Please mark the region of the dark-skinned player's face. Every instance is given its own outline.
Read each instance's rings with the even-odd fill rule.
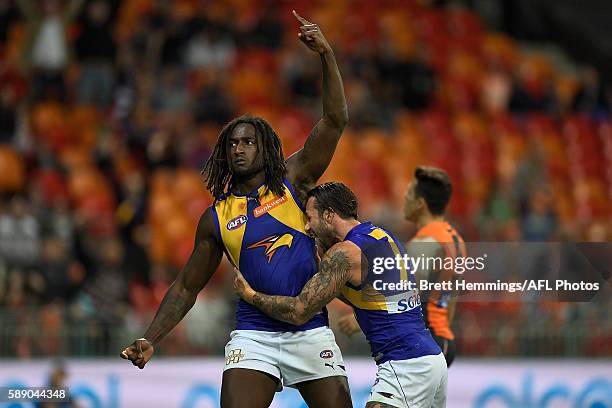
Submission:
[[[231,171],[233,175],[241,177],[253,175],[263,170],[263,157],[260,139],[253,125],[246,123],[241,123],[236,126],[228,139],[228,158]]]
[[[334,233],[331,223],[325,218],[331,215],[328,211],[324,211],[322,215],[315,206],[316,198],[311,197],[307,200],[305,215],[306,213],[306,220],[305,231],[311,236],[316,239],[325,251],[335,244],[337,240]]]

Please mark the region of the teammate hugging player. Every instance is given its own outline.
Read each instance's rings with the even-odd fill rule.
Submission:
[[[357,218],[357,199],[350,189],[340,183],[335,182],[319,185],[309,192],[306,204],[306,231],[315,236],[326,251],[319,265],[319,270],[306,284],[298,296],[277,296],[252,288],[237,269],[233,287],[240,297],[276,319],[297,325],[303,324],[317,314],[320,309],[337,296],[352,305],[359,324],[371,346],[372,355],[378,365],[377,378],[365,408],[445,407],[446,402],[447,368],[444,356],[425,325],[416,291],[379,291],[374,289],[373,282],[377,278],[391,283],[411,279],[414,283],[414,277],[405,267],[387,269],[381,274],[373,274],[371,266],[376,257],[394,258],[398,255],[402,256],[406,253],[401,243],[387,231],[368,222],[360,222]]]
[[[404,209],[405,219],[415,223],[419,229],[414,237],[407,245],[409,253],[418,256],[424,255],[430,259],[465,257],[466,253],[464,241],[454,228],[449,224],[445,217],[445,212],[452,194],[452,185],[447,173],[442,169],[431,167],[421,166],[416,169],[414,178],[409,185],[405,196]],[[449,368],[456,355],[456,347],[453,333],[450,327],[452,322],[457,298],[453,297],[451,290],[440,291],[436,290],[429,292],[420,292],[421,300],[425,305],[423,311],[426,323],[443,352]],[[415,271],[418,280],[424,279],[430,282],[452,282],[455,272],[451,269],[427,269],[423,267]],[[342,332],[350,335],[360,330],[354,315],[349,315],[340,319],[339,324]]]
[[[303,206],[307,192],[314,186],[329,164],[348,118],[342,82],[333,52],[318,26],[293,13],[300,24],[298,37],[311,50],[320,54],[323,74],[323,116],[313,129],[303,148],[285,161],[280,140],[268,123],[260,118],[245,116],[235,119],[224,127],[213,152],[204,169],[207,185],[216,201],[202,216],[197,228],[194,249],[186,265],[168,290],[153,321],[142,339],[138,339],[120,354],[142,369],[152,356],[154,348],[186,314],[218,266],[224,251],[232,263],[241,269],[251,285],[262,292],[286,296],[296,296],[317,270],[314,240],[306,233]],[[250,408],[267,407],[283,384],[297,388],[310,407],[352,407],[341,354],[329,325],[324,303],[305,320],[295,324],[270,318],[248,303],[240,300],[237,309],[237,327],[225,349],[226,359],[221,392],[221,406],[225,408],[246,407]],[[327,350],[330,357],[323,362],[319,354]]]

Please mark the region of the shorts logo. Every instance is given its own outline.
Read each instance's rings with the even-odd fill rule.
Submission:
[[[245,356],[241,351],[241,349],[235,349],[230,351],[226,359],[226,365],[232,364],[233,363],[237,363]]]
[[[334,355],[333,351],[331,350],[323,350],[325,351],[321,351],[320,356],[321,358],[326,359],[332,358]]]
[[[253,213],[255,217],[258,217],[270,211],[276,207],[281,205],[283,204],[287,201],[287,197],[286,196],[282,196],[282,197],[271,200],[254,209]]]
[[[248,218],[246,215],[239,215],[231,220],[227,223],[226,228],[229,231],[231,231],[239,228],[247,222]]]
[[[393,399],[394,397],[394,395],[390,393],[384,392],[378,392],[377,390],[377,393],[384,397],[389,399]]]

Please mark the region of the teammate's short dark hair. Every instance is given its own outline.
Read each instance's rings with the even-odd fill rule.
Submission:
[[[352,218],[357,219],[358,202],[354,193],[344,184],[339,182],[329,182],[316,186],[307,193],[307,200],[311,197],[316,198],[315,207],[321,215],[326,210],[331,210],[344,219],[348,219]]]
[[[449,176],[444,170],[435,167],[417,166],[415,173],[416,183],[415,190],[416,196],[424,199],[431,214],[436,215],[443,215],[452,195],[452,185]]]
[[[215,199],[219,199],[225,192],[232,179],[232,175],[228,161],[227,151],[228,145],[227,140],[239,124],[247,123],[252,125],[261,139],[265,178],[265,182],[268,189],[278,196],[284,195],[284,188],[283,181],[286,171],[285,161],[280,139],[268,122],[262,118],[246,114],[235,119],[224,126],[212,153],[202,170],[207,188]]]

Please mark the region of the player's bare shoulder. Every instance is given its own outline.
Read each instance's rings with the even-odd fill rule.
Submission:
[[[219,244],[217,233],[217,228],[214,219],[214,205],[210,205],[204,212],[200,218],[197,227],[195,240],[197,245],[200,241],[205,240],[211,240]]]
[[[360,259],[361,253],[361,249],[356,244],[351,241],[340,241],[332,246],[327,250],[326,255],[332,256],[334,254],[338,252],[347,257],[350,262],[355,258]]]

